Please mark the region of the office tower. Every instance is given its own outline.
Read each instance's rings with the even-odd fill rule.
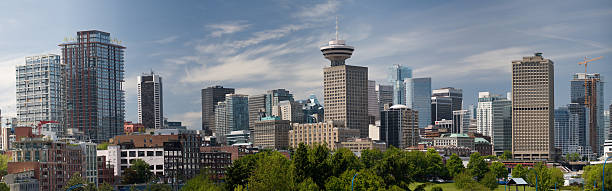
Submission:
[[[18,124],[22,126],[29,126],[34,127],[42,121],[62,121],[62,102],[61,98],[62,90],[62,72],[65,66],[61,63],[59,55],[49,54],[26,57],[25,64],[16,66],[16,90],[17,106],[16,104]],[[45,126],[45,135],[52,134],[63,134],[63,128],[57,123],[55,124],[49,124]]]
[[[537,53],[533,56],[529,56],[525,57],[521,60],[512,61],[512,140],[512,148],[513,158],[521,160],[541,160],[554,159],[554,132],[554,66],[551,60],[543,58],[541,53]]]
[[[401,149],[409,147],[416,146],[419,141],[419,129],[418,112],[403,105],[394,105],[390,107],[386,107],[384,111],[381,112],[381,121],[379,137],[381,141],[385,141],[387,145],[396,147]]]
[[[291,101],[285,100],[287,101],[282,101],[272,108],[272,116],[276,116],[281,118],[283,120],[287,120],[293,123],[303,123],[304,117],[303,106],[299,102]]]
[[[277,106],[281,101],[294,101],[293,95],[287,90],[283,89],[276,89],[274,90],[268,90],[267,93],[265,106],[266,108],[266,116],[272,116],[272,113],[273,107]]]
[[[215,113],[216,105],[220,102],[225,101],[225,94],[234,94],[235,90],[232,88],[225,88],[222,86],[212,86],[201,90],[201,94],[202,100],[202,129],[206,135],[211,136],[214,128],[215,128]]]
[[[493,122],[494,118],[493,113],[493,102],[496,100],[502,99],[500,95],[489,94],[491,92],[479,92],[477,112],[477,132],[486,136],[492,137],[493,131]]]
[[[468,106],[467,109],[467,111],[468,109],[470,113],[469,118],[472,119],[476,119],[477,111],[477,106],[475,106],[472,104]]]
[[[609,135],[607,140],[612,140],[612,103],[609,107],[609,111],[610,113],[609,118],[609,122],[608,129]]]
[[[216,123],[216,129],[214,133],[218,136],[223,136],[233,131],[237,131],[248,130],[249,124],[248,99],[248,95],[236,94],[227,94],[224,102],[218,102],[215,113]]]
[[[255,122],[255,128],[253,132],[253,146],[265,149],[289,149],[289,131],[291,128],[291,122],[287,120],[282,120],[277,117],[265,117],[258,121]]]
[[[463,133],[467,134],[468,129],[470,122],[470,110],[459,110],[457,111],[453,111],[453,119],[452,117],[453,125],[451,131],[451,133],[457,133],[461,134]]]
[[[320,48],[321,51],[326,59],[330,60],[332,66],[324,68],[324,95],[325,117],[325,121],[336,121],[344,123],[347,128],[360,130],[360,137],[364,138],[368,137],[368,67],[345,65],[345,60],[351,57],[354,48],[345,44],[345,40],[339,40],[336,36],[336,40],[330,41],[328,45]]]
[[[321,106],[318,100],[314,94],[311,94],[308,100],[302,100],[303,104],[304,120],[305,123],[314,123],[323,122],[324,118],[324,109],[322,105]]]
[[[384,109],[384,105],[387,104],[393,104],[393,86],[391,85],[385,85],[377,84],[376,87],[377,100],[378,104],[379,111],[383,111]]]
[[[144,74],[138,77],[138,123],[143,124],[145,128],[153,128],[158,129],[163,128],[163,99],[162,78],[157,74],[152,73],[148,74]]]
[[[572,137],[569,140],[570,143],[567,148],[561,148],[564,153],[562,154],[577,153],[583,157],[592,158],[594,154],[592,148],[589,143],[589,113],[589,109],[582,104],[578,103],[571,103],[567,105],[568,112],[572,120],[569,133],[573,133],[571,135],[561,134],[563,138],[563,136]],[[555,136],[555,140],[557,139]]]
[[[491,142],[493,145],[493,150],[494,154],[498,156],[503,154],[504,151],[512,151],[512,101],[502,98],[493,100],[492,105],[492,111],[491,138]]]
[[[437,121],[444,119],[448,120],[452,119],[452,111],[462,110],[462,89],[455,88],[451,87],[442,88],[438,89],[432,91],[432,97],[431,95],[432,102],[432,121]],[[435,120],[433,118],[435,116]]]
[[[578,148],[580,147],[579,138],[580,125],[579,114],[575,112],[571,112],[568,107],[560,107],[555,109],[554,130],[554,139],[555,147],[561,150],[563,155],[574,153],[578,153]],[[582,108],[580,107],[574,107],[577,108]]]
[[[393,90],[392,96],[393,100],[393,104],[402,104],[402,105],[406,104],[406,93],[404,83],[404,79],[408,78],[412,78],[412,69],[408,67],[399,65],[399,63],[388,68],[388,82],[391,83]]]
[[[372,116],[374,119],[374,121],[380,117],[380,111],[378,105],[378,101],[376,89],[376,82],[372,80],[369,80],[368,83],[368,115],[371,119]]]
[[[84,138],[97,142],[101,142],[106,141],[116,135],[122,134],[125,115],[125,106],[124,93],[122,85],[124,81],[124,47],[118,44],[116,40],[111,41],[110,33],[94,30],[77,32],[77,36],[76,41],[59,44],[62,48],[62,58],[66,68],[63,76],[65,89],[64,93],[65,115],[64,120],[66,129],[72,129],[77,130],[82,133]]]
[[[599,73],[590,74],[579,73],[575,74],[570,82],[571,86],[571,103],[577,103],[587,108],[588,108],[588,116],[587,120],[588,130],[588,137],[586,137],[588,143],[591,147],[591,150],[595,153],[602,153],[604,141],[604,130],[605,132],[603,110],[604,112],[604,86],[602,78]],[[585,84],[587,89],[585,91]],[[585,93],[587,96],[585,99]],[[586,78],[586,85],[585,83]]]
[[[431,124],[432,124],[431,117],[431,78],[407,78],[404,82],[406,89],[406,106],[416,111],[418,111],[419,115],[419,121],[418,119],[419,128],[424,128]]]
[[[258,95],[252,95],[248,96],[248,100],[249,120],[249,129],[253,134],[255,122],[260,120],[261,118],[266,117],[266,105],[265,107],[266,99],[267,94],[262,94]]]
[[[610,128],[610,110],[605,110],[604,113],[604,130],[605,128],[604,135],[604,140],[606,140],[610,139],[609,135],[610,131],[609,126]]]
[[[346,128],[344,122],[328,121],[324,122],[316,123],[309,123],[305,124],[293,123],[292,128],[289,132],[289,145],[293,148],[297,148],[301,142],[307,145],[312,145],[316,144],[325,145],[331,150],[337,149],[336,144],[349,140],[351,138],[359,137],[361,132],[357,129]]]

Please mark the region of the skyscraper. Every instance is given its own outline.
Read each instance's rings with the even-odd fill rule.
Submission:
[[[368,67],[345,65],[345,60],[351,57],[354,50],[352,46],[346,45],[344,40],[338,40],[336,34],[336,40],[330,41],[328,45],[320,48],[325,58],[331,61],[331,66],[324,68],[324,93],[325,121],[336,121],[344,123],[346,128],[355,129],[359,129],[360,133],[360,137],[364,138],[368,137]]]
[[[521,60],[512,61],[512,141],[512,152],[515,159],[540,160],[554,159],[554,113],[554,66],[551,60],[543,58],[541,53],[537,53],[533,56],[529,56],[525,57]]]
[[[225,88],[222,86],[212,86],[201,90],[201,94],[202,100],[202,129],[205,133],[205,135],[212,135],[212,132],[215,127],[215,115],[216,105],[220,102],[225,101],[225,94],[232,94],[236,91],[232,88]]]
[[[384,109],[384,105],[387,104],[392,104],[393,102],[393,86],[391,85],[385,85],[377,84],[376,86],[377,102],[379,110],[379,111],[383,111]],[[376,119],[379,120],[379,119],[380,118]]]
[[[111,41],[110,33],[94,30],[88,31],[78,31],[76,41],[68,42],[59,45],[62,49],[62,58],[66,68],[63,76],[65,89],[64,94],[65,111],[64,124],[66,129],[78,130],[82,134],[84,138],[97,142],[107,141],[110,138],[123,133],[123,126],[125,115],[125,109],[124,92],[122,86],[124,79],[124,47],[118,44],[116,40]]]
[[[406,78],[404,82],[406,89],[406,106],[416,111],[420,114],[418,116],[419,120],[418,123],[420,128],[424,128],[431,124],[432,124],[431,117],[431,78]]]
[[[218,136],[223,136],[233,131],[249,130],[249,121],[248,100],[248,96],[240,94],[227,94],[224,102],[218,102],[215,113],[216,119],[216,127],[215,134]]]
[[[491,127],[492,130],[491,135],[491,141],[493,145],[493,153],[498,156],[503,154],[504,151],[512,151],[512,101],[504,98],[493,100],[492,105],[492,119],[493,119]]]
[[[587,143],[591,146],[591,150],[596,153],[602,153],[604,141],[604,130],[605,132],[603,110],[604,112],[604,85],[600,74],[596,73],[592,74],[578,73],[572,76],[573,78],[570,83],[571,85],[571,103],[577,103],[584,107],[588,108],[588,116],[587,120],[588,130]],[[585,91],[585,84],[587,89]],[[587,97],[585,99],[585,93]],[[585,83],[586,78],[586,85]]]
[[[376,88],[376,81],[370,80],[368,82],[368,116],[374,118],[374,120],[379,119],[380,115],[380,111],[378,106],[378,102]]]
[[[49,54],[26,57],[25,64],[16,66],[16,79],[17,117],[19,125],[26,126],[35,126],[41,121],[62,121],[62,102],[61,98],[62,90],[62,72],[65,66],[61,63],[59,55]],[[59,134],[63,133],[63,129],[61,125],[57,124],[47,124],[45,133],[52,133]]]
[[[594,154],[592,148],[589,143],[589,113],[589,109],[582,104],[578,103],[571,103],[567,105],[567,109],[569,113],[569,118],[567,118],[572,120],[568,127],[570,130],[566,131],[558,132],[560,133],[555,132],[555,135],[561,135],[560,140],[569,144],[561,144],[562,147],[557,147],[562,150],[563,154],[577,153],[584,157],[592,158]],[[562,124],[563,117],[558,121]],[[554,140],[559,140],[556,136]],[[565,138],[570,138],[567,140],[562,140]],[[555,118],[555,122],[557,122],[557,118]],[[565,134],[570,133],[572,134]]]
[[[158,129],[163,128],[163,99],[162,78],[157,74],[152,73],[148,74],[144,74],[138,77],[138,123],[143,124],[145,128],[153,128]]]
[[[267,94],[262,94],[258,95],[252,95],[248,96],[248,100],[249,108],[248,106],[249,114],[249,128],[251,132],[253,134],[255,122],[260,120],[262,117],[266,117],[266,105],[265,107],[266,99]]]
[[[438,89],[432,91],[432,98],[431,96],[432,104],[432,121],[439,121],[443,119],[451,120],[453,111],[462,110],[462,89],[455,88],[451,87],[447,87]]]
[[[493,108],[493,102],[497,100],[502,99],[500,95],[489,94],[491,92],[479,92],[477,112],[477,132],[486,136],[491,137],[493,133],[493,121],[495,118]]]
[[[404,105],[394,105],[387,108],[381,112],[381,125],[379,131],[380,140],[385,141],[387,145],[394,146],[398,148],[402,149],[407,147],[416,146],[419,141],[419,129],[418,112]]]
[[[408,67],[399,65],[400,64],[395,64],[397,65],[394,65],[388,69],[388,82],[392,84],[393,90],[392,99],[393,97],[393,104],[406,104],[406,92],[405,88],[404,83],[403,83],[406,78],[412,78],[412,69]]]
[[[266,114],[268,116],[272,116],[272,113],[273,107],[277,106],[281,101],[294,101],[293,95],[287,90],[283,89],[276,89],[274,90],[268,90],[267,93],[265,100]]]
[[[579,147],[579,131],[580,130],[579,115],[575,113],[572,113],[568,107],[560,107],[555,109],[554,130],[555,135],[554,138],[555,147],[561,149],[563,155],[567,154],[576,153],[577,149],[575,149]]]

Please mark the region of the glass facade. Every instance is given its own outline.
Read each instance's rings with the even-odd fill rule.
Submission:
[[[418,120],[419,128],[424,128],[431,124],[431,78],[408,78],[404,80],[405,89],[406,101],[405,105],[414,110],[418,112]]]
[[[388,68],[388,82],[392,84],[393,88],[393,104],[400,104],[404,105],[406,104],[406,100],[405,87],[403,81],[407,78],[412,78],[412,69],[408,67],[399,65],[393,65],[392,67]]]
[[[123,126],[125,114],[125,109],[124,92],[122,86],[124,79],[124,51],[125,47],[112,43],[110,39],[110,33],[93,30],[91,31],[81,31],[77,32],[77,41],[60,44],[62,48],[62,57],[63,61],[66,65],[65,80],[65,127],[76,130],[84,139],[99,142],[107,140],[112,137],[123,133]]]
[[[573,75],[573,77],[571,81],[570,94],[571,103],[575,103],[579,104],[583,107],[587,108],[592,116],[586,118],[589,131],[589,136],[585,137],[589,145],[591,145],[594,152],[601,153],[605,139],[606,129],[604,122],[604,85],[602,77],[598,73],[590,74],[578,73]],[[588,105],[585,105],[585,93],[587,94],[587,98]],[[585,78],[587,81],[587,91],[585,91]],[[590,121],[594,122],[592,125]]]

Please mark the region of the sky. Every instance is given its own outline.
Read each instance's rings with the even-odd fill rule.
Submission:
[[[397,0],[379,1],[308,0],[304,1],[272,0],[252,1],[122,1],[118,0],[104,1],[10,1],[0,1],[0,108],[4,117],[15,116],[15,65],[24,63],[27,56],[51,53],[59,54],[59,46],[65,37],[75,37],[78,30],[101,30],[111,33],[111,38],[121,40],[121,45],[126,46],[125,63],[126,120],[137,121],[137,75],[152,71],[162,76],[164,85],[164,115],[171,121],[181,121],[191,129],[201,128],[201,89],[213,85],[236,88],[237,93],[253,95],[272,89],[284,88],[290,90],[297,99],[305,99],[311,94],[317,95],[322,103],[323,68],[329,65],[318,48],[335,38],[335,17],[339,17],[339,35],[356,50],[346,64],[369,67],[369,80],[385,83],[387,68],[395,64],[412,67],[414,77],[432,77],[432,88],[454,87],[463,89],[465,105],[476,103],[478,92],[485,91],[504,95],[511,88],[511,62],[541,51],[544,57],[555,61],[555,106],[562,106],[569,103],[569,81],[573,73],[584,72],[584,67],[577,64],[586,57],[604,57],[588,66],[589,73],[598,71],[604,78],[606,107],[612,102],[612,87],[609,82],[612,77],[612,0],[586,1],[404,1]]]

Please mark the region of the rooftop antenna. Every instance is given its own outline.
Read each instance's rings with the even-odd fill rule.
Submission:
[[[339,29],[338,24],[338,16],[336,16],[336,34],[335,32],[336,37],[336,41],[338,41],[338,29],[339,31],[338,27]]]

